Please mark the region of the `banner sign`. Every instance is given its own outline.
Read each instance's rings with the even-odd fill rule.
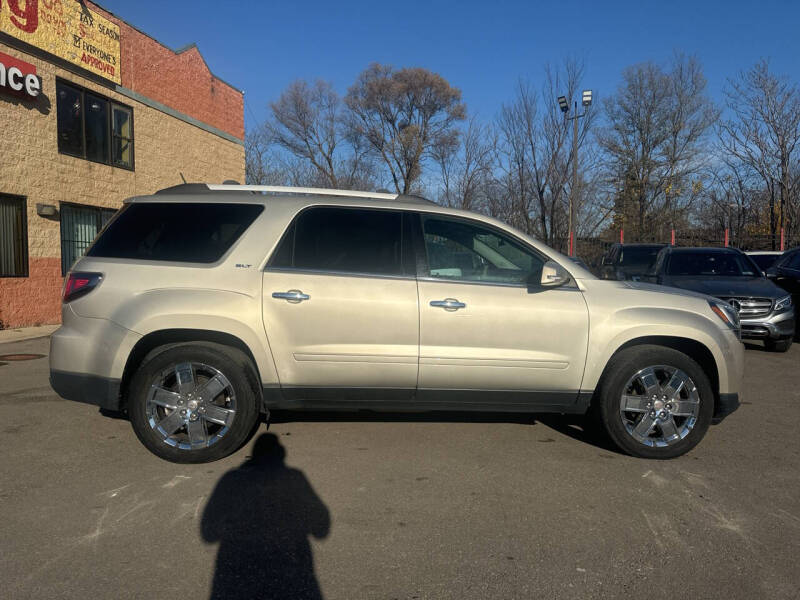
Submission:
[[[27,99],[35,99],[39,94],[41,90],[41,80],[37,75],[36,66],[1,52],[0,53],[0,89],[14,95],[23,97]]]
[[[89,9],[83,4],[75,0],[0,0],[0,31],[94,73],[121,84],[120,67],[120,33],[117,25]]]

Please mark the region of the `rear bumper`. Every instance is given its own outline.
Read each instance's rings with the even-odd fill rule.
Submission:
[[[120,380],[106,378],[94,375],[59,371],[50,369],[50,385],[58,395],[65,399],[95,405],[105,409],[116,411],[121,410],[120,391]]]
[[[132,348],[142,336],[108,320],[77,316],[70,305],[65,305],[62,314],[62,326],[50,338],[50,383],[55,392],[65,399],[92,404],[110,410],[120,410],[120,385],[126,362]]]
[[[739,397],[738,393],[721,393],[715,405],[715,409],[712,419],[712,424],[718,424],[727,416],[736,411],[740,405]]]

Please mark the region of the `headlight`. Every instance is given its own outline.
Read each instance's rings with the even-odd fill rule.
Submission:
[[[792,306],[792,299],[790,295],[778,299],[775,302],[774,307],[774,311],[782,311],[787,309]]]
[[[730,305],[724,302],[718,301],[713,301],[709,300],[709,305],[711,309],[717,316],[721,320],[730,328],[740,334],[740,325],[739,316],[736,310]]]

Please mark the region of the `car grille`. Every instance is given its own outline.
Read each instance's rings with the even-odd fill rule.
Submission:
[[[719,298],[737,308],[740,318],[747,319],[769,315],[772,309],[772,300],[768,298],[736,297],[721,297]]]

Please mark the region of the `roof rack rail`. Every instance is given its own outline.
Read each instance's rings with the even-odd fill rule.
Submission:
[[[400,194],[384,193],[380,192],[371,192],[337,189],[282,186],[253,185],[215,184],[206,184],[208,189],[214,191],[245,191],[265,193],[315,194],[314,195],[338,196],[368,198],[391,200],[395,200],[402,197]]]

